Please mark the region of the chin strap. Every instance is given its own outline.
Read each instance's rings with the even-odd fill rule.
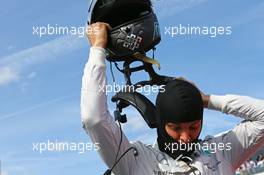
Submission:
[[[147,85],[164,85],[171,81],[175,79],[174,77],[165,76],[157,74],[154,69],[152,65],[156,65],[159,70],[161,68],[160,63],[156,60],[149,57],[141,53],[137,52],[131,56],[124,59],[123,65],[123,69],[119,68],[118,64],[115,62],[114,62],[117,69],[122,73],[123,73],[126,83],[126,85],[134,85],[136,89],[137,88]],[[131,77],[132,73],[136,72],[140,72],[138,71],[143,71],[147,72],[149,76],[149,80],[141,81],[133,84],[131,80]],[[131,64],[135,62],[140,62],[143,64],[142,65],[135,67],[131,67]]]
[[[161,67],[159,62],[156,60],[146,56],[146,55],[141,54],[141,53],[138,52],[134,54],[133,55],[132,57],[136,58],[136,59],[141,61],[147,63],[154,65],[156,65],[158,67],[159,71]]]

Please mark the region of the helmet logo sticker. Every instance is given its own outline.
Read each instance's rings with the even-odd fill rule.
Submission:
[[[124,42],[123,47],[127,48],[133,51],[134,51],[134,50],[139,48],[142,41],[142,37],[137,36],[133,34],[130,34],[132,35],[127,36]]]

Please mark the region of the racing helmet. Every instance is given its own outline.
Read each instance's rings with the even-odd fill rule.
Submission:
[[[89,8],[88,25],[97,22],[104,22],[109,24],[113,28],[109,31],[107,49],[107,60],[122,61],[128,58],[137,52],[144,54],[148,51],[152,49],[159,43],[161,39],[159,25],[156,15],[153,10],[150,0],[91,0]]]

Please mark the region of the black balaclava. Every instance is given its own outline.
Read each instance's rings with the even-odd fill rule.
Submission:
[[[181,80],[175,80],[165,85],[165,91],[160,91],[157,97],[156,101],[156,105],[158,116],[158,125],[157,130],[158,138],[157,138],[159,149],[175,159],[181,155],[184,156],[189,156],[195,149],[189,150],[182,150],[172,151],[171,149],[167,149],[166,145],[175,143],[179,144],[179,142],[175,140],[167,134],[165,128],[165,124],[169,122],[173,123],[190,122],[197,120],[201,120],[202,122],[203,116],[203,103],[201,95],[199,91],[195,86],[188,82]],[[192,143],[197,143],[200,132],[198,136]]]

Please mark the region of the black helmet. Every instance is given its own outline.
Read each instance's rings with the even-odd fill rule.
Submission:
[[[89,24],[97,22],[102,22],[109,23],[112,28],[109,34],[108,44],[106,49],[108,52],[107,58],[110,60],[121,61],[137,52],[143,53],[143,54],[151,49],[161,41],[160,35],[159,24],[156,16],[152,8],[150,0],[92,0],[89,9],[88,25]]]

